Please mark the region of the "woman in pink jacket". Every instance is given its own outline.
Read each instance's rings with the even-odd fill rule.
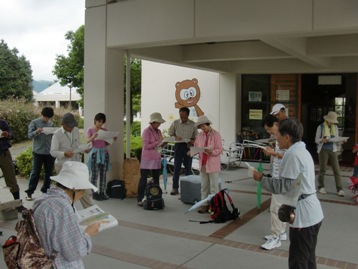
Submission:
[[[160,143],[163,139],[161,131],[159,129],[160,125],[165,122],[160,113],[156,112],[150,115],[149,127],[145,128],[142,134],[142,152],[140,165],[140,169],[141,175],[138,187],[137,206],[143,206],[142,200],[144,197],[144,192],[147,184],[147,180],[149,172],[151,171],[154,183],[159,185],[159,180],[161,168],[161,154],[155,149]]]
[[[218,187],[218,183],[219,173],[221,169],[222,138],[220,134],[210,126],[212,122],[205,116],[200,116],[194,126],[203,131],[198,134],[194,143],[194,147],[199,147],[201,148],[206,147],[205,151],[200,153],[199,162],[200,173],[201,181],[201,199],[205,199],[210,194],[214,194],[219,191]],[[200,213],[204,213],[208,212],[209,207],[207,203],[206,205],[202,205],[198,211]]]

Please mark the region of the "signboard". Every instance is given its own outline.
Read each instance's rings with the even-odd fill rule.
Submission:
[[[288,90],[276,90],[276,100],[281,101],[289,101],[290,99],[290,91]]]
[[[264,119],[262,117],[263,113],[261,109],[250,109],[249,112],[249,119],[252,120],[260,120]]]
[[[249,102],[262,102],[262,92],[256,91],[249,91],[248,94]]]

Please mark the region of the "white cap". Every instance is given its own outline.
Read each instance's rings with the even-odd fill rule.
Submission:
[[[66,161],[63,165],[58,175],[50,177],[53,180],[59,183],[65,187],[69,189],[78,190],[91,189],[95,191],[95,193],[99,189],[89,182],[89,172],[88,167],[84,163],[73,161]]]
[[[283,104],[277,103],[279,104],[275,104],[272,108],[272,111],[270,113],[271,115],[275,115],[279,113],[279,112],[282,108],[285,109],[285,106]]]

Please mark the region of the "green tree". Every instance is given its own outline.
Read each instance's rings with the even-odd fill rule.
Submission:
[[[15,48],[10,50],[7,44],[1,39],[0,46],[0,100],[4,100],[10,98],[21,98],[26,101],[30,101],[33,97],[32,78],[32,71],[30,63],[23,55],[21,56],[18,55],[19,51]]]
[[[131,72],[130,91],[131,95],[130,100],[131,101],[130,108],[130,117],[132,123],[133,121],[133,115],[140,111],[141,109],[141,61],[140,59],[132,58],[131,61]],[[125,77],[124,75],[125,85],[125,89],[126,87],[126,59],[124,62]],[[126,95],[126,90],[125,92],[125,97]]]
[[[68,53],[68,56],[60,55],[56,55],[56,63],[54,67],[53,74],[57,76],[61,85],[63,86],[67,85],[71,90],[76,89],[81,96],[82,100],[78,102],[83,106],[83,101],[84,89],[83,85],[84,79],[84,27],[82,24],[75,32],[71,31],[67,32],[64,38],[70,42],[67,49]]]

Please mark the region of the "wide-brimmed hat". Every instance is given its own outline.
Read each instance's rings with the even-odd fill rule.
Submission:
[[[279,104],[275,104],[272,108],[271,112],[270,113],[271,115],[275,115],[279,113],[281,109],[285,109],[285,106],[283,104],[277,103]]]
[[[154,123],[152,122],[164,123],[165,121],[162,117],[160,113],[156,112],[154,114],[153,112],[150,116],[150,119],[149,124]]]
[[[73,161],[66,161],[63,165],[58,175],[49,177],[53,180],[59,183],[65,187],[69,189],[78,190],[91,189],[96,192],[98,191],[98,188],[91,184],[89,180],[89,172],[88,167],[84,163]]]
[[[202,116],[198,117],[197,121],[194,125],[195,127],[199,129],[200,127],[200,125],[205,124],[211,124],[212,122],[205,116]]]
[[[73,128],[79,125],[78,124],[78,123],[75,118],[73,114],[71,113],[67,113],[63,115],[62,119],[62,123],[66,125],[71,128]]]
[[[333,111],[330,111],[328,114],[323,117],[324,120],[331,123],[338,123],[337,117],[338,117],[337,113]]]

